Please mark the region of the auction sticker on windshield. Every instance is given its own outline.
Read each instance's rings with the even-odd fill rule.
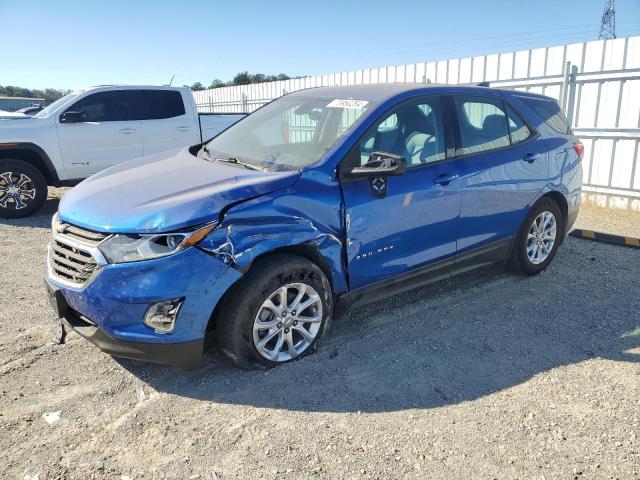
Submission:
[[[334,99],[326,106],[329,108],[340,108],[355,109],[359,109],[363,108],[367,106],[369,102],[364,100],[344,99]]]

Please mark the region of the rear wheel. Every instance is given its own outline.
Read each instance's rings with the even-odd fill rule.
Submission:
[[[221,350],[240,368],[271,367],[300,358],[314,350],[319,339],[327,332],[331,320],[333,304],[330,285],[325,275],[316,265],[306,259],[291,255],[283,254],[260,260],[223,301],[217,316],[216,337]]]
[[[7,218],[20,218],[30,216],[42,207],[47,197],[47,184],[45,178],[39,170],[30,164],[21,160],[0,160],[0,217]]]
[[[538,202],[530,211],[521,228],[514,245],[510,262],[511,267],[517,271],[529,275],[537,274],[546,268],[551,262],[555,256],[564,230],[562,215],[556,202],[549,198],[545,197]]]

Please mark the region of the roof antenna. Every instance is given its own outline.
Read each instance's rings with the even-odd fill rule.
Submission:
[[[170,83],[169,82],[168,86],[171,86],[173,81],[175,77],[175,73],[171,78]]]

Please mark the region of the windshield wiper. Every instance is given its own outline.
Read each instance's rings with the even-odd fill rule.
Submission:
[[[215,160],[222,162],[234,164],[243,166],[247,169],[254,170],[263,171],[263,169],[255,165],[245,162],[240,161],[237,157],[227,157],[226,159],[222,158],[216,158]]]
[[[237,157],[230,156],[226,158],[215,157],[211,155],[209,151],[206,146],[203,146],[201,150],[199,151],[199,155],[209,161],[215,161],[229,163],[236,165],[242,166],[247,169],[261,171],[265,171],[265,169],[255,165],[245,162],[240,161]]]

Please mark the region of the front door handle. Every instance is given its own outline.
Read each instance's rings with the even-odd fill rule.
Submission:
[[[132,134],[136,132],[138,130],[130,128],[125,128],[118,131],[121,132],[119,133],[126,135]]]
[[[532,163],[537,160],[541,158],[541,155],[538,153],[527,153],[523,158],[523,160],[529,163]]]
[[[442,173],[444,174],[440,174],[434,178],[434,183],[439,185],[443,185],[445,186],[459,178],[459,174],[454,174]]]
[[[181,132],[186,132],[191,130],[191,127],[185,126],[179,126],[174,130]]]

